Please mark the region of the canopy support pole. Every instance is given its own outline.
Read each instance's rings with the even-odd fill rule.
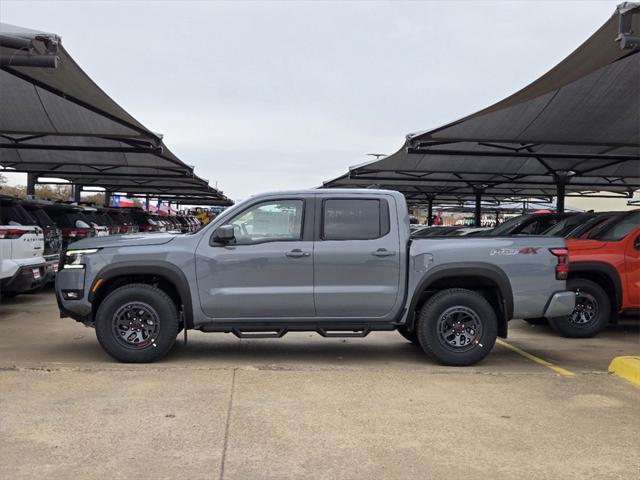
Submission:
[[[561,181],[557,183],[557,192],[556,209],[557,213],[564,213],[565,209],[565,183]]]
[[[105,189],[104,196],[104,205],[105,207],[109,207],[111,202],[111,191]]]
[[[474,225],[477,227],[481,227],[481,208],[482,194],[482,190],[478,189],[475,192],[475,198],[474,221]]]
[[[433,196],[429,196],[428,198],[428,202],[427,207],[428,205],[427,216],[427,225],[432,227],[433,223]]]
[[[145,203],[146,211],[149,212],[150,208],[150,199],[149,195],[146,195],[145,199]]]
[[[80,185],[76,184],[74,188],[74,202],[78,204],[80,203],[81,199],[82,185]]]
[[[35,197],[35,185],[37,182],[37,177],[35,174],[31,173],[27,173],[27,189],[26,193],[28,197],[32,198]]]
[[[558,171],[554,173],[554,179],[556,182],[556,209],[557,213],[564,213],[565,209],[565,204],[566,186],[574,172],[566,171]]]

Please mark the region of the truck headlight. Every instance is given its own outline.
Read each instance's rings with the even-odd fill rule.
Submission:
[[[83,262],[84,256],[96,253],[100,249],[94,248],[96,249],[82,249],[70,250],[66,251],[64,255],[64,259],[62,267],[64,269],[82,269],[86,267]]]

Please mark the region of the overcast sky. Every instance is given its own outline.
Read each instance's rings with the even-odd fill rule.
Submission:
[[[394,153],[402,144],[406,133],[436,127],[485,107],[522,88],[558,63],[604,23],[621,0],[578,2],[543,1],[341,2],[86,1],[30,1],[0,0],[1,22],[59,34],[66,49],[99,86],[149,129],[164,134],[165,143],[187,164],[195,165],[197,173],[236,200],[266,190],[312,187],[345,172],[349,166],[368,161],[367,153]]]

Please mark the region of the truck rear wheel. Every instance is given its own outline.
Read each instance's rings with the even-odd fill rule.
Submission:
[[[574,278],[567,281],[567,289],[576,292],[576,304],[572,313],[567,316],[550,318],[549,321],[553,328],[565,337],[576,338],[589,338],[594,336],[604,329],[610,320],[611,305],[608,294],[596,283],[590,280],[581,278]]]
[[[179,327],[178,313],[175,304],[165,292],[151,285],[138,283],[123,286],[108,294],[99,307],[95,319],[96,335],[100,344],[109,355],[119,361],[129,363],[145,363],[155,361],[165,356],[174,345]]]
[[[421,309],[418,321],[417,332],[418,339],[425,353],[440,363],[452,366],[465,366],[475,364],[481,360],[490,352],[494,345],[497,337],[497,320],[496,315],[492,307],[486,299],[477,293],[466,289],[448,289],[439,292],[432,296]]]

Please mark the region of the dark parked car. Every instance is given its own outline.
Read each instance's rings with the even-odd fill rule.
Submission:
[[[96,207],[96,211],[94,214],[98,221],[103,222],[100,224],[107,226],[110,235],[120,234],[119,226],[109,213],[107,208],[100,207]]]
[[[495,228],[475,236],[506,236],[519,234],[522,235],[540,235],[560,221],[576,213],[567,212],[565,213],[537,213],[527,214],[512,218],[504,222]]]
[[[547,230],[543,232],[543,235],[554,236],[559,236],[567,238],[576,238],[587,232],[601,223],[614,216],[617,212],[584,212],[569,216],[563,219]]]
[[[128,216],[132,218],[134,224],[137,225],[139,232],[157,232],[161,231],[161,227],[159,223],[155,220],[153,215],[145,211],[141,208],[128,208],[124,211]]]
[[[91,226],[91,219],[87,218],[80,207],[62,203],[43,204],[43,209],[53,220],[61,230],[62,238],[62,249],[65,250],[70,243],[86,238],[95,236],[96,232]]]
[[[54,280],[58,269],[60,255],[62,247],[62,234],[61,230],[47,213],[43,206],[51,202],[41,202],[29,200],[21,201],[23,207],[33,219],[35,223],[43,229],[44,241],[44,251],[43,256],[46,262],[46,267],[43,279],[44,283]]]
[[[125,234],[132,233],[136,233],[139,231],[139,227],[135,223],[133,219],[129,216],[125,209],[115,208],[106,208],[104,209],[111,218],[118,228],[114,233]]]

